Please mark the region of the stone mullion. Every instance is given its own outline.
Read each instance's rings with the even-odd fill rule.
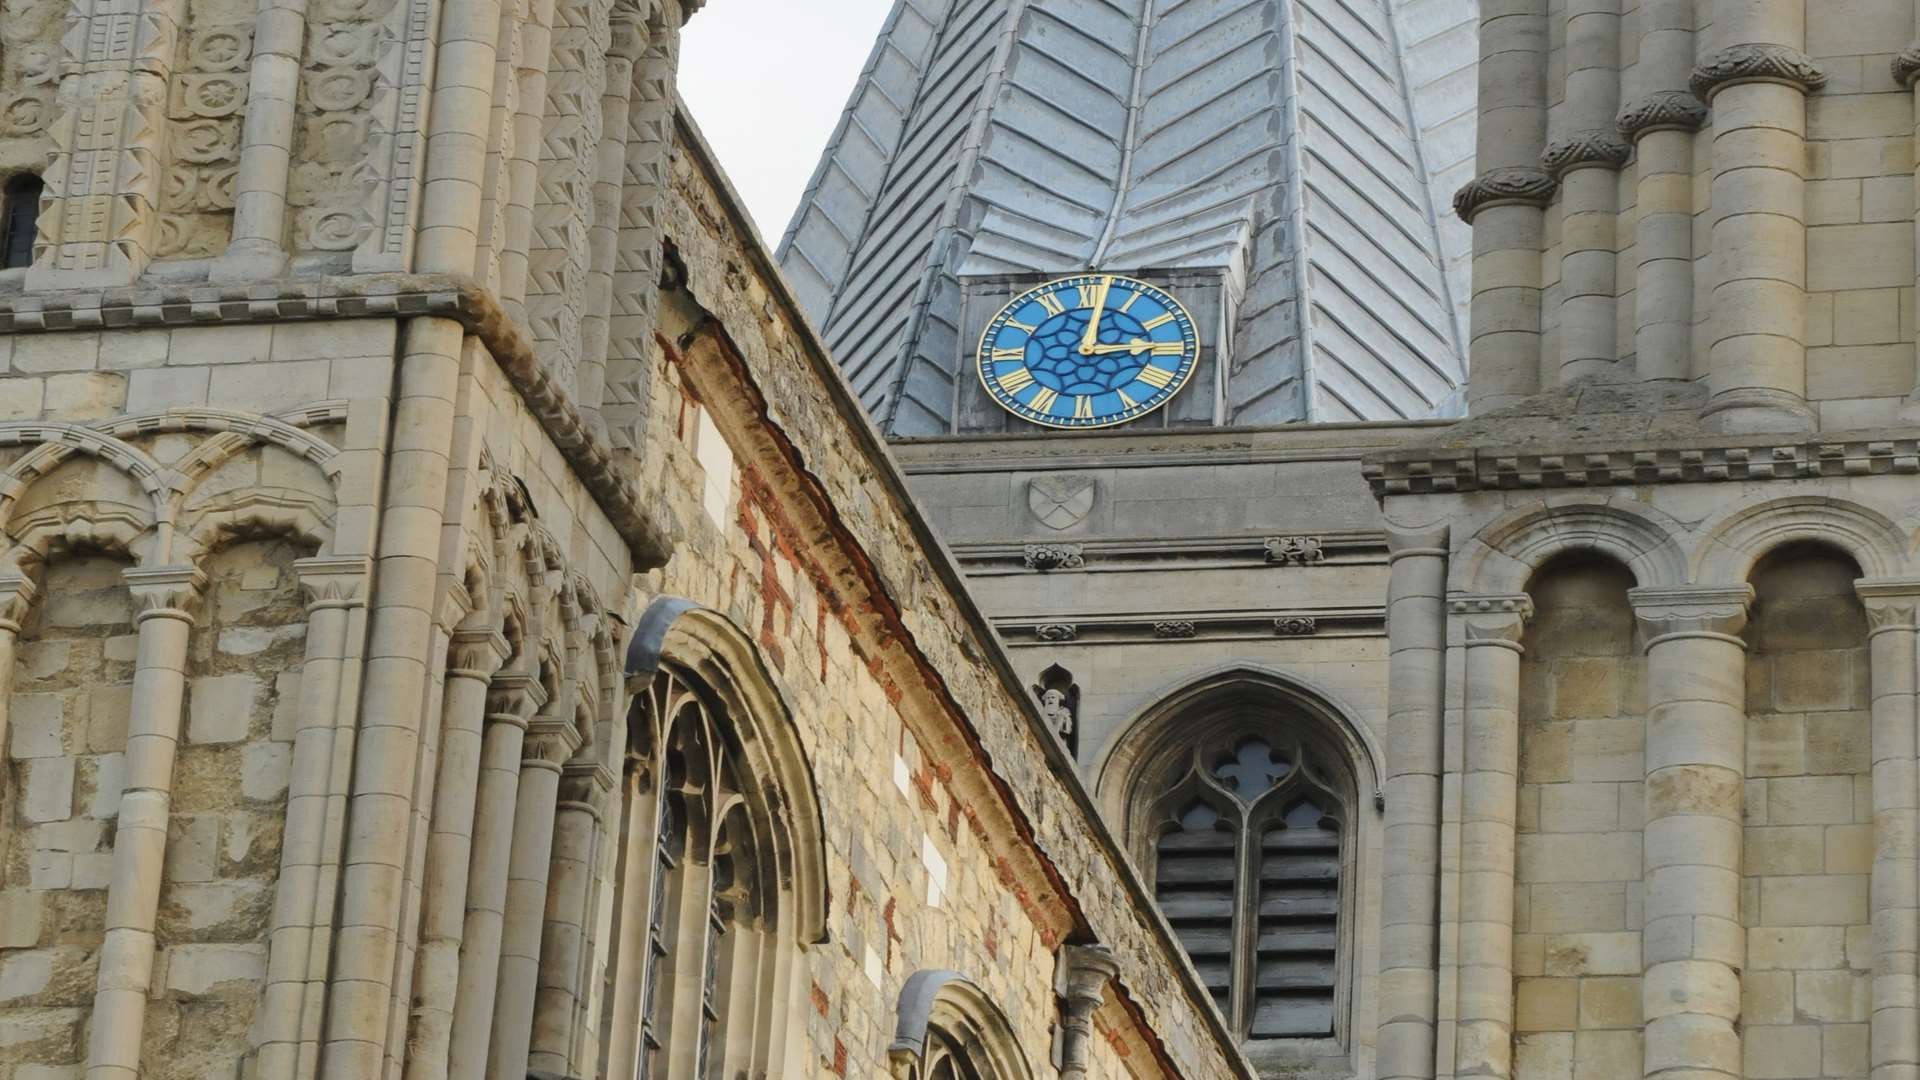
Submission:
[[[608,966],[617,975],[607,1007],[608,1022],[602,1048],[603,1076],[634,1076],[642,1048],[640,1044],[641,1009],[645,996],[652,875],[656,872],[655,841],[659,809],[658,789],[642,787],[639,772],[631,766],[623,785],[624,796],[621,804],[624,818],[619,840],[623,847],[616,865],[618,906],[613,913],[613,951]]]
[[[1546,146],[1542,162],[1560,185],[1562,217],[1561,297],[1556,381],[1562,385],[1611,373],[1619,361],[1617,322],[1617,263],[1618,171],[1630,155],[1630,148],[1617,136],[1614,119],[1619,100],[1620,0],[1568,0],[1565,101],[1569,131]]]
[[[1505,406],[1538,391],[1542,356],[1542,254],[1544,242],[1544,209],[1554,193],[1554,181],[1541,165],[1547,129],[1548,0],[1512,0],[1508,3],[1483,5],[1481,20],[1476,165],[1481,173],[1455,196],[1455,211],[1473,227],[1473,285],[1471,345],[1475,373],[1467,388],[1471,413]]]
[[[36,601],[40,590],[31,580],[21,573],[0,575],[0,758],[4,758],[8,750],[9,719],[16,660],[18,637],[22,623]],[[4,773],[0,773],[0,780],[4,780]]]
[[[1894,81],[1906,90],[1914,102],[1915,136],[1916,145],[1920,145],[1920,39],[1894,56],[1891,66]],[[1920,407],[1920,354],[1916,354],[1915,382],[1902,411],[1902,419],[1913,419],[1916,407]],[[1914,171],[1914,217],[1916,232],[1920,234],[1920,155],[1916,155]],[[1920,281],[1920,251],[1916,251],[1916,276]],[[1920,5],[1915,6],[1916,23],[1920,25]],[[1916,36],[1920,38],[1920,26],[1916,27]]]
[[[440,752],[431,828],[428,837],[420,943],[414,979],[416,987],[405,1069],[407,1080],[438,1080],[447,1076],[447,1060],[460,963],[484,725],[490,681],[511,651],[498,629],[468,629],[454,632],[452,664],[446,672]]]
[[[1449,606],[1462,625],[1464,660],[1464,727],[1460,806],[1457,974],[1458,983],[1454,1073],[1463,1076],[1502,1078],[1512,1076],[1514,896],[1519,757],[1520,637],[1532,603],[1525,595],[1453,598]]]
[[[238,164],[234,180],[231,240],[223,257],[216,260],[212,276],[217,280],[251,281],[275,275],[284,270],[287,258],[284,243],[288,188],[301,59],[307,30],[307,0],[260,0],[254,24],[253,49]]]
[[[377,544],[376,579],[369,612],[369,644],[354,753],[349,835],[342,881],[332,980],[329,985],[324,1073],[330,1080],[365,1080],[380,1073],[385,1053],[404,894],[416,777],[432,673],[428,658],[440,593],[439,562],[458,376],[466,338],[459,322],[422,316],[405,324]]]
[[[1694,134],[1706,120],[1706,109],[1687,87],[1695,57],[1694,0],[1643,0],[1640,6],[1641,33],[1637,66],[1644,93],[1625,104],[1617,121],[1622,134],[1633,141],[1638,159],[1636,203],[1641,214],[1634,237],[1638,261],[1634,299],[1636,373],[1643,380],[1683,380],[1693,377],[1692,351],[1694,284],[1693,152]]]
[[[1250,1029],[1256,1006],[1258,919],[1260,883],[1261,838],[1254,831],[1254,820],[1242,809],[1237,823],[1235,902],[1233,915],[1228,1018],[1232,1030],[1244,1036]]]
[[[128,569],[125,576],[136,605],[137,649],[125,758],[125,783],[119,803],[85,1074],[88,1080],[139,1080],[146,1005],[151,988],[156,943],[155,934],[170,816],[174,766],[184,703],[186,656],[196,606],[206,585],[205,575],[191,566]]]
[[[282,847],[263,999],[255,1021],[259,1040],[256,1060],[260,1076],[310,1076],[317,1050],[303,1029],[302,1017],[311,989],[325,980],[324,948],[316,956],[315,939],[326,931],[319,919],[322,897],[337,881],[327,842],[329,809],[343,792],[336,790],[335,745],[340,735],[342,689],[356,611],[363,606],[368,566],[365,557],[299,559],[294,568],[308,596],[308,621]]]
[[[1920,665],[1920,580],[1863,579],[1856,584],[1870,624],[1874,839],[1875,847],[1870,889],[1873,945],[1869,1077],[1873,1080],[1909,1080],[1920,1073],[1920,894],[1920,789],[1920,744],[1916,737],[1920,711],[1916,670]]]
[[[1713,0],[1713,29],[1722,47],[1695,71],[1692,87],[1713,109],[1712,247],[1719,276],[1713,287],[1713,339],[1709,355],[1707,413],[1725,430],[1797,430],[1812,425],[1806,397],[1806,166],[1807,94],[1825,84],[1825,77],[1801,51],[1804,43],[1804,5],[1733,0]]]
[[[1390,531],[1388,736],[1395,750],[1385,764],[1386,813],[1382,886],[1377,1067],[1380,1080],[1433,1080],[1435,1056],[1440,778],[1446,617],[1444,596],[1449,532],[1444,526],[1426,531]]]
[[[529,1068],[559,1074],[574,1073],[578,1006],[587,993],[583,977],[588,964],[591,902],[595,859],[601,827],[599,803],[612,778],[595,763],[565,765],[554,818],[544,923],[538,963],[538,979],[531,1029]]]
[[[579,745],[579,735],[568,719],[543,715],[532,722],[524,745],[518,785],[500,951],[499,975],[487,1075],[490,1080],[523,1080],[528,1070],[537,993],[561,778],[565,762]]]
[[[664,1080],[704,1080],[695,1069],[703,1023],[703,995],[707,958],[707,929],[712,893],[711,837],[706,844],[706,861],[694,861],[695,839],[688,835],[685,854],[667,884],[667,937],[672,951],[661,974],[667,979],[661,1036],[665,1068],[649,1075]]]
[[[1718,1073],[1737,1078],[1742,1075],[1741,971],[1745,964],[1745,933],[1740,911],[1745,753],[1745,643],[1738,635],[1745,625],[1752,589],[1741,587],[1641,587],[1628,592],[1646,646],[1648,702],[1645,742],[1644,913],[1642,948],[1645,1076],[1679,1078]]]
[[[520,787],[521,758],[530,714],[544,702],[544,694],[531,676],[518,673],[493,678],[475,790],[473,836],[459,957],[458,981],[452,1020],[447,1076],[480,1078],[485,1072],[499,981],[502,925],[506,906],[516,804]]]

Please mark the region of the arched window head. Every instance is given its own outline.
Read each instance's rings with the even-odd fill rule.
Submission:
[[[1164,914],[1226,1022],[1256,1063],[1307,1063],[1344,1054],[1352,977],[1357,837],[1377,775],[1370,746],[1325,700],[1276,677],[1238,670],[1200,682],[1147,711],[1116,744],[1101,769],[1100,799],[1118,819]]]
[[[903,986],[897,1007],[895,1035],[889,1047],[889,1062],[894,1080],[1035,1080],[1012,1026],[999,1008],[974,982],[956,971],[922,970],[910,975]]]
[[[649,609],[628,655],[628,675],[636,694],[629,714],[613,936],[604,992],[602,1075],[629,1080],[687,1076],[699,1080],[796,1073],[795,1040],[782,1037],[805,996],[801,950],[824,934],[823,845],[817,799],[795,729],[744,634],[717,615],[674,600],[669,610]]]
[[[0,269],[25,268],[30,265],[44,183],[40,176],[29,173],[20,173],[8,180],[0,196]]]

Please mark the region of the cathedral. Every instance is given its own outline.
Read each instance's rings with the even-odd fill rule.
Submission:
[[[1915,0],[896,0],[785,234],[763,240],[676,89],[682,31],[701,0],[0,0],[0,1080],[1920,1080],[1920,262],[1920,3]]]

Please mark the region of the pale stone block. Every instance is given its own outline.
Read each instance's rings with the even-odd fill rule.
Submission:
[[[0,958],[0,1004],[17,1001],[38,994],[46,988],[53,978],[56,953],[50,950],[35,950],[14,952]]]
[[[1792,1080],[1819,1075],[1821,1060],[1821,1028],[1813,1025],[1790,1026],[1754,1026],[1746,1028],[1744,1044],[1744,1075],[1750,1080]]]
[[[1640,933],[1635,932],[1611,932],[1607,933],[1581,933],[1554,935],[1548,937],[1545,944],[1545,971],[1548,976],[1614,975],[1637,975],[1641,969]]]
[[[234,742],[245,738],[251,722],[254,703],[259,690],[259,681],[249,674],[204,677],[192,680],[189,701],[188,737],[191,742],[204,744]]]
[[[126,746],[128,721],[131,714],[131,700],[132,688],[130,684],[110,684],[95,687],[89,692],[87,710],[87,749],[97,752],[113,752],[122,750]]]
[[[1578,980],[1569,978],[1523,978],[1516,981],[1514,1008],[1515,1031],[1565,1031],[1576,1027],[1578,1006]]]
[[[17,889],[0,890],[0,949],[14,949],[31,947],[39,942],[43,918],[43,897],[41,893]]]
[[[1777,777],[1768,782],[1768,821],[1773,824],[1854,824],[1854,784],[1851,776]]]
[[[1625,918],[1626,884],[1617,882],[1604,883],[1575,883],[1532,886],[1529,890],[1530,929],[1537,933],[1625,930],[1628,925]]]
[[[1914,189],[1912,178],[1904,176],[1873,177],[1862,180],[1862,220],[1872,222],[1888,222],[1901,220],[1903,214],[1910,217],[1913,212]]]
[[[1805,758],[1804,718],[1796,714],[1756,714],[1749,718],[1747,730],[1747,769],[1750,777],[1799,775],[1806,771]]]
[[[1757,971],[1776,969],[1811,969],[1838,968],[1846,966],[1845,933],[1839,926],[1784,928],[1768,927],[1748,930],[1749,969]]]
[[[1574,1048],[1574,1034],[1565,1031],[1522,1034],[1516,1036],[1514,1051],[1515,1076],[1524,1076],[1530,1080],[1573,1080]]]
[[[164,365],[168,356],[171,331],[167,329],[117,331],[104,337],[101,344],[99,359],[101,368],[108,370],[130,370]]]
[[[1639,1030],[1584,1030],[1576,1033],[1574,1080],[1616,1080],[1634,1075],[1643,1060],[1642,1035]]]
[[[1641,839],[1638,833],[1591,834],[1580,845],[1569,845],[1564,837],[1540,834],[1518,837],[1518,863],[1522,876],[1536,883],[1622,881],[1639,878],[1641,871]]]
[[[1790,1024],[1794,1022],[1795,973],[1791,971],[1752,971],[1745,974],[1742,981],[1742,1017],[1748,1024]]]
[[[1846,928],[1844,935],[1844,946],[1846,965],[1851,969],[1857,971],[1866,971],[1871,968],[1873,948],[1872,927],[1868,925],[1857,925]]]
[[[1807,289],[1818,292],[1866,288],[1898,288],[1911,284],[1914,276],[1913,247],[1914,231],[1910,225],[1889,224],[1816,226],[1807,230]],[[1881,171],[1876,168],[1860,175],[1876,175]]]
[[[59,821],[72,817],[75,771],[75,761],[72,757],[31,759],[20,766],[24,775],[19,813],[23,820],[36,823]]]
[[[264,946],[216,944],[175,945],[167,949],[166,988],[189,997],[235,994],[251,994],[264,979],[266,955]]]
[[[137,658],[138,634],[122,634],[108,637],[103,646],[103,652],[106,660],[122,663],[133,663]]]
[[[169,824],[169,836],[165,857],[166,879],[176,882],[199,882],[214,880],[217,865],[218,819],[211,814],[184,816],[176,814]]]
[[[42,891],[68,889],[71,883],[73,855],[69,852],[37,850],[29,857],[29,884],[32,889]]]
[[[280,742],[252,742],[242,749],[242,793],[245,798],[258,801],[277,799],[286,792],[290,778],[292,750],[289,744]]]
[[[71,421],[99,420],[122,411],[126,396],[127,376],[117,373],[82,373],[54,375],[46,378],[43,407],[47,413]]]
[[[162,410],[179,405],[198,405],[208,403],[211,369],[206,367],[167,367],[131,372],[126,407],[129,412],[138,413]]]
[[[1910,100],[1903,100],[1904,95],[1880,94],[1839,94],[1821,93],[1808,98],[1808,135],[1815,139],[1840,139],[1890,137],[1913,132],[1913,117]],[[1910,36],[1912,26],[1902,31]],[[1860,51],[1886,51],[1882,49]]]
[[[90,767],[91,791],[85,813],[91,817],[106,819],[117,816],[125,783],[125,757],[123,753],[107,753],[88,758]]]
[[[269,359],[276,328],[272,323],[177,327],[172,332],[170,362],[175,365],[207,365],[262,364]]]
[[[1816,826],[1772,827],[1747,827],[1744,833],[1744,870],[1751,875],[1818,874],[1825,870],[1827,855],[1825,848],[1828,827]]]
[[[1871,981],[1868,976],[1848,971],[1803,971],[1796,974],[1795,1007],[1803,1018],[1826,1022],[1865,1022],[1871,1013]]]
[[[1823,1030],[1822,1075],[1828,1077],[1855,1077],[1868,1075],[1870,1060],[1870,1026],[1866,1024],[1828,1024]]]
[[[71,887],[75,890],[96,890],[109,888],[112,878],[112,853],[87,853],[73,855]]]
[[[211,403],[266,412],[273,412],[324,399],[328,396],[329,361],[314,360],[241,367],[223,370],[220,377],[211,382],[208,399]]]
[[[1874,827],[1868,823],[1858,825],[1834,826],[1826,828],[1824,872],[1830,874],[1868,874],[1871,870],[1874,853]]]
[[[17,372],[40,374],[94,370],[98,363],[101,337],[96,333],[62,333],[24,334],[16,337],[12,357],[12,369]]]
[[[7,756],[17,759],[45,758],[66,755],[76,750],[72,732],[67,722],[68,696],[58,693],[16,694],[11,698],[9,719],[11,728]]]
[[[1864,712],[1816,714],[1807,718],[1806,736],[1807,746],[1807,771],[1816,774],[1864,774],[1870,771],[1872,758],[1870,717]]]
[[[44,379],[10,377],[0,380],[0,420],[18,420],[38,418],[42,412],[44,400]]]
[[[1642,756],[1644,733],[1643,720],[1634,718],[1583,719],[1574,722],[1571,759],[1573,775],[1584,781],[1639,781],[1645,774]]]
[[[1807,220],[1809,225],[1849,224],[1861,222],[1862,216],[1862,181],[1858,179],[1810,181],[1806,188]]]
[[[1619,799],[1616,785],[1603,783],[1563,783],[1543,786],[1540,790],[1541,831],[1549,833],[1608,832],[1618,828],[1617,815]]]
[[[217,647],[220,652],[236,656],[246,656],[255,655],[283,642],[303,639],[306,631],[305,623],[289,626],[244,626],[224,628],[219,635]]]
[[[340,319],[342,320],[287,322],[272,326],[271,356],[275,360],[328,359],[343,356],[391,356],[395,346],[395,322],[384,319]]]
[[[1582,1029],[1638,1027],[1642,1021],[1641,983],[1636,976],[1580,979],[1579,998],[1579,1022]]]
[[[271,739],[282,742],[291,742],[294,738],[299,719],[301,673],[297,670],[278,674],[275,679],[274,702],[271,723]]]
[[[16,651],[18,665],[16,679],[24,681],[34,681],[43,680],[64,670],[69,663],[72,643],[62,640],[21,642]]]
[[[1823,876],[1813,877],[1769,877],[1761,880],[1761,920],[1765,925],[1778,926],[1852,925],[1867,922],[1867,878],[1863,876]]]
[[[1808,350],[1807,392],[1810,399],[1823,400],[1903,395],[1912,388],[1913,374],[1912,345],[1845,345]],[[1847,707],[1844,701],[1838,705],[1813,705],[1814,708]],[[1843,325],[1836,321],[1836,334]],[[1781,707],[1793,707],[1783,702]]]

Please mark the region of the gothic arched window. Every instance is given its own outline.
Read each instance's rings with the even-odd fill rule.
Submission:
[[[895,1036],[888,1049],[888,1060],[894,1080],[1034,1080],[1034,1074],[1007,1019],[998,1006],[974,982],[956,971],[922,970],[910,975],[903,985],[897,1007]]]
[[[1236,734],[1196,745],[1156,805],[1157,835],[1153,873],[1157,900],[1222,1012],[1242,1038],[1333,1037],[1339,984],[1337,965],[1341,907],[1342,836],[1346,802],[1307,746],[1267,734]]]
[[[637,694],[629,716],[612,944],[606,976],[602,1074],[627,1080],[718,1080],[743,1075],[784,1075],[794,1067],[784,1032],[804,991],[800,948],[819,939],[824,895],[817,804],[796,735],[742,636],[717,616],[705,611],[683,614],[667,637],[669,652]]]

